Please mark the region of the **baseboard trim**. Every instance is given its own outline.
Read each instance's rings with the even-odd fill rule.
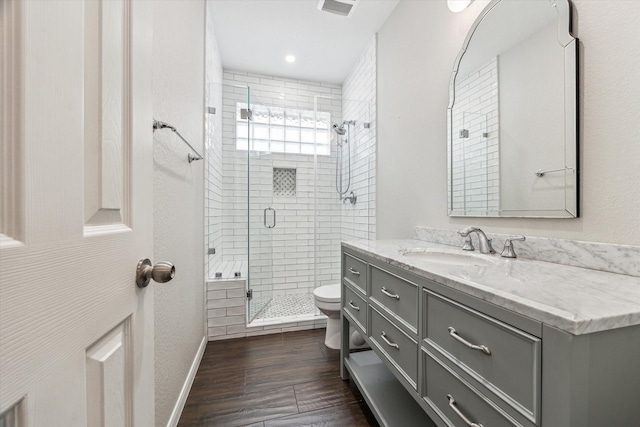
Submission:
[[[207,338],[205,335],[202,339],[200,346],[190,368],[187,378],[186,378],[175,406],[171,414],[171,416],[167,424],[167,427],[177,427],[181,415],[185,405],[192,385],[204,353],[207,342]]]

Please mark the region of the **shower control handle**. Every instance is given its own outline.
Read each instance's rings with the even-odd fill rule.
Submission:
[[[266,208],[265,207],[263,214],[263,222],[265,227],[268,228],[275,228],[276,226],[276,210],[270,207]],[[267,225],[267,211],[273,211],[273,224],[271,225]]]

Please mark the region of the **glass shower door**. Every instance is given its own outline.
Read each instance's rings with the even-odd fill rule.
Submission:
[[[248,129],[247,172],[248,258],[248,322],[253,321],[273,298],[273,235],[277,226],[278,214],[273,204],[273,162],[269,149],[269,111],[248,88],[246,122]]]

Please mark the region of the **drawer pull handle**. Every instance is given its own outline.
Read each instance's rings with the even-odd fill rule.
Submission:
[[[360,276],[361,273],[359,271],[355,270],[354,269],[350,267],[349,270],[352,274],[356,276]]]
[[[351,308],[355,310],[360,311],[360,308],[358,306],[354,305],[352,300],[350,300],[348,304]]]
[[[468,347],[474,350],[478,350],[482,352],[487,355],[491,355],[491,351],[487,346],[483,345],[475,345],[469,342],[457,334],[456,329],[452,327],[448,327],[449,335],[456,340]]]
[[[448,393],[447,398],[449,402],[449,406],[460,419],[469,427],[484,427],[482,424],[478,423],[472,422],[460,411],[456,405],[456,401],[452,395]]]
[[[398,350],[399,350],[399,348],[398,344],[390,342],[386,337],[386,335],[384,331],[381,332],[381,337],[385,342],[388,346],[395,348]]]
[[[387,291],[385,287],[382,287],[381,290],[382,293],[387,296],[394,299],[399,300],[400,298],[400,296],[396,294],[393,294],[388,291]]]

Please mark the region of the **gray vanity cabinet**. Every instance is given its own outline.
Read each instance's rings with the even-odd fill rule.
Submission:
[[[379,422],[383,426],[498,427],[636,427],[640,425],[640,325],[583,335],[573,335],[533,319],[503,308],[343,246],[342,264],[343,290],[341,373],[343,379],[351,379],[356,383]],[[370,351],[351,353],[348,349],[348,333],[350,325],[359,331],[371,347]]]

